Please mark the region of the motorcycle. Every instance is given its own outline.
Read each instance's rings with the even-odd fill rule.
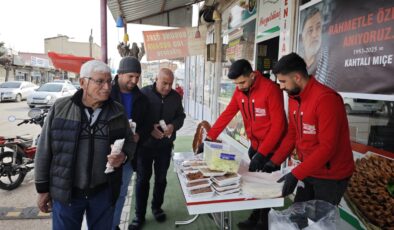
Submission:
[[[33,139],[29,137],[19,136],[8,138],[0,135],[0,189],[7,190],[12,190],[18,187],[23,181],[27,173],[34,168],[34,159],[36,151],[36,146],[33,146]],[[46,116],[47,116],[48,110],[44,109],[33,109],[29,111],[29,115],[30,119],[22,119],[22,122],[18,123],[17,126],[24,124],[36,124],[42,127]],[[11,122],[18,120],[15,116],[11,116],[7,119]],[[39,137],[39,135],[36,140],[36,145]]]

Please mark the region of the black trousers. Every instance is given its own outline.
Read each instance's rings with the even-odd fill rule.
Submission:
[[[321,179],[310,177],[308,177],[303,180],[304,184],[304,188],[298,186],[294,201],[295,202],[302,202],[312,200],[322,200],[330,203],[334,205],[338,205],[343,195],[346,190],[348,184],[349,178],[338,180]]]
[[[136,216],[139,218],[145,218],[146,210],[150,187],[150,179],[152,175],[152,169],[154,169],[155,180],[154,182],[153,197],[151,205],[152,210],[160,209],[163,203],[164,199],[164,195],[167,183],[166,178],[171,159],[172,146],[162,148],[158,149],[154,148],[147,148],[143,147],[139,149],[137,161],[137,170],[136,195]]]

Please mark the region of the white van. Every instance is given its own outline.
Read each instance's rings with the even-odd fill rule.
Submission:
[[[345,96],[344,101],[346,112],[347,114],[358,113],[374,113],[383,109],[384,105],[384,102],[382,101],[368,99],[352,98],[346,98]]]

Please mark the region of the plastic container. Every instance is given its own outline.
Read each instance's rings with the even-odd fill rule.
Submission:
[[[210,187],[212,183],[211,181],[200,181],[196,182],[190,182],[186,183],[186,187],[189,192],[189,193],[193,190],[199,189],[202,188]]]
[[[219,170],[227,172],[232,172],[234,173],[238,172],[241,160],[241,153],[232,148],[228,145],[223,143],[219,143],[206,141],[204,143],[204,160],[207,164],[208,168],[212,170]]]
[[[225,175],[227,173],[223,171],[212,170],[208,168],[199,168],[198,170],[206,177],[221,176]]]

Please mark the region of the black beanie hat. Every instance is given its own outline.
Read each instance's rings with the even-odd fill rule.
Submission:
[[[130,56],[122,58],[119,64],[119,67],[117,71],[118,74],[131,73],[141,73],[141,65],[138,59],[137,59],[133,57]]]
[[[254,71],[253,70],[249,61],[244,59],[240,59],[240,60],[235,61],[231,66],[228,73],[228,78],[231,79],[235,79],[239,77],[241,75],[245,75],[249,74]]]

